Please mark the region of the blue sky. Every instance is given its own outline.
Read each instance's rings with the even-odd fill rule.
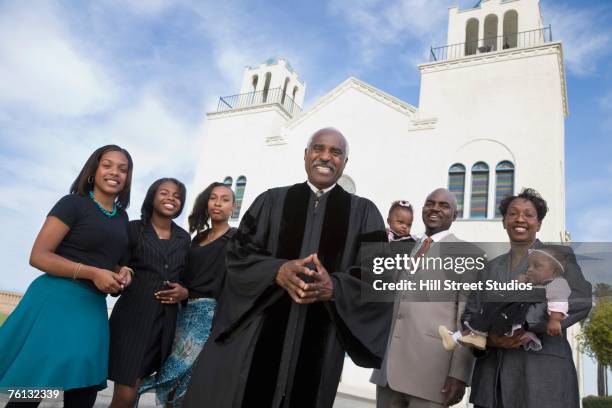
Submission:
[[[132,152],[136,166],[130,215],[136,218],[146,187],[156,178],[169,175],[182,179],[189,185],[194,175],[199,142],[206,129],[205,112],[213,110],[219,96],[238,93],[244,65],[257,65],[271,56],[285,56],[307,84],[305,106],[352,75],[417,106],[419,89],[418,63],[427,62],[429,46],[445,45],[448,7],[457,4],[464,9],[475,4],[476,0],[400,0],[392,2],[377,0],[350,0],[265,2],[258,0],[215,1],[201,0],[101,0],[94,2],[54,1],[0,1],[0,166],[3,176],[0,182],[0,218],[4,231],[0,239],[0,251],[5,262],[0,289],[23,291],[38,273],[27,266],[29,250],[47,211],[67,189],[90,152],[103,144],[118,143]],[[554,39],[563,41],[570,109],[566,125],[567,222],[575,241],[612,241],[612,54],[612,3],[605,1],[541,0],[545,25],[551,24]]]

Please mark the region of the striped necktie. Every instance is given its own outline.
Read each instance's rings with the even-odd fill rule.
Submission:
[[[322,190],[317,190],[315,193],[315,208],[317,208],[319,201],[321,197],[324,193],[324,191]]]
[[[433,240],[432,238],[428,236],[423,242],[419,248],[415,256],[415,258],[417,258],[426,254]]]

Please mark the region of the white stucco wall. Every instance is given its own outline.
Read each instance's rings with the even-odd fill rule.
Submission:
[[[249,109],[239,112],[227,112],[220,114],[209,114],[207,124],[207,134],[204,139],[203,145],[192,189],[194,197],[211,183],[215,181],[222,182],[228,176],[233,177],[233,189],[239,176],[246,175],[247,181],[241,214],[245,211],[258,194],[273,186],[282,174],[283,159],[286,155],[287,145],[273,146],[267,146],[266,141],[268,137],[280,135],[282,127],[289,118],[279,107],[273,106]],[[186,210],[190,210],[192,202]],[[233,226],[238,223],[233,221]]]
[[[438,119],[436,129],[429,131],[445,145],[437,153],[447,161],[432,170],[442,174],[456,161],[466,166],[466,197],[470,197],[470,168],[476,161],[485,161],[490,169],[490,180],[495,178],[495,166],[502,160],[509,160],[515,164],[515,189],[518,193],[522,187],[532,187],[538,190],[549,203],[550,210],[541,232],[542,239],[558,241],[565,230],[564,146],[564,112],[565,84],[561,65],[562,49],[558,42],[536,47],[503,51],[499,53],[467,57],[459,61],[424,64],[419,67],[422,74],[419,115]],[[498,226],[486,222],[464,221],[455,226],[468,238],[492,239],[500,233]],[[494,216],[494,183],[490,183],[489,196],[489,219]],[[474,223],[481,224],[475,234]],[[470,214],[468,201],[465,213]]]

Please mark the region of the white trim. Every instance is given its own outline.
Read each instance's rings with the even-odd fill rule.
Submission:
[[[284,145],[288,143],[282,135],[277,135],[275,136],[271,136],[266,138],[266,146],[271,146]]]
[[[412,120],[413,128],[407,130],[412,131],[428,130],[435,129],[438,119],[436,118],[429,118],[425,119],[414,119]]]
[[[270,103],[270,104],[250,106],[239,108],[231,109],[220,111],[208,112],[206,115],[209,120],[217,119],[223,117],[228,117],[239,116],[247,114],[255,114],[266,111],[275,111],[279,113],[284,119],[289,120],[291,119],[291,115],[286,112],[278,103]]]
[[[553,42],[524,48],[513,48],[472,55],[448,60],[431,62],[418,65],[421,75],[431,72],[435,72],[453,69],[458,69],[464,67],[517,59],[541,56],[542,55],[556,54],[558,59],[559,77],[562,93],[562,99],[564,114],[566,117],[569,113],[566,80],[563,62],[563,52],[561,42]]]
[[[298,125],[313,114],[321,109],[349,89],[354,89],[367,95],[411,118],[413,118],[417,110],[415,107],[364,82],[354,77],[349,78],[317,100],[315,104],[302,112],[302,114],[296,115],[287,125],[287,129],[292,129]]]

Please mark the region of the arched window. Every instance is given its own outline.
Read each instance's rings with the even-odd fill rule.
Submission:
[[[497,51],[498,31],[498,17],[492,13],[485,18],[484,29],[484,46],[487,51]]]
[[[498,208],[500,203],[505,197],[510,196],[514,193],[514,165],[508,161],[501,161],[496,167],[496,186],[495,217],[501,217],[501,213]]]
[[[514,10],[509,10],[504,14],[503,29],[503,49],[512,48],[517,47],[518,43],[518,13]]]
[[[488,198],[489,172],[489,168],[487,164],[483,162],[478,162],[472,166],[472,186],[470,206],[471,206],[470,217],[478,219],[487,218]]]
[[[449,182],[448,180],[449,190],[455,195],[457,202],[457,212],[458,210],[457,218],[463,218],[464,199],[465,185],[465,168],[462,164],[456,163],[449,168]]]
[[[292,99],[290,105],[287,109],[290,113],[293,113],[294,107],[296,106],[296,102],[295,101],[298,90],[298,86],[294,86],[292,93]]]
[[[289,78],[286,78],[284,84],[282,92],[281,103],[281,105],[284,105],[285,99],[286,94],[288,85],[289,83]]]
[[[476,54],[478,46],[479,24],[479,20],[472,18],[467,21],[466,28],[465,53],[466,56]]]
[[[231,217],[233,219],[238,219],[240,214],[241,207],[244,195],[247,180],[245,176],[241,175],[243,176],[238,177],[236,182],[235,197],[235,205],[234,210]]]
[[[270,84],[271,78],[271,74],[269,71],[265,76],[265,80],[263,92],[262,102],[265,103],[267,100]]]
[[[253,92],[256,92],[257,88],[258,80],[258,75],[254,75],[252,79],[252,82]]]
[[[228,176],[223,180],[223,184],[229,187],[230,188],[232,187],[233,181],[232,177]]]

